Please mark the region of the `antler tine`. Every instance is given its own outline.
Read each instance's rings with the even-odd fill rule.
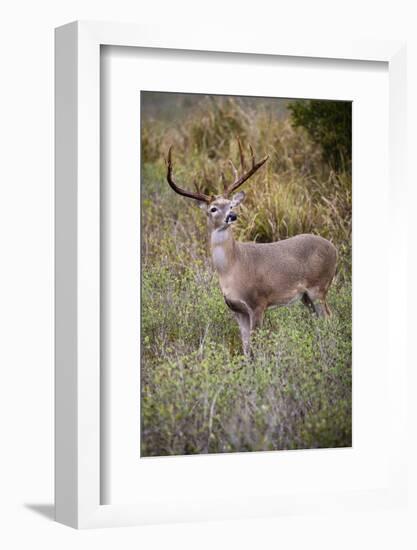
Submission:
[[[251,156],[252,166],[252,168],[255,164],[255,158],[253,149],[250,143],[249,146]]]
[[[228,161],[231,165],[234,176],[234,181],[229,187],[225,188],[224,195],[227,196],[229,195],[239,187],[257,171],[268,160],[269,156],[266,156],[256,163],[253,149],[251,145],[249,145],[250,152],[251,156],[252,165],[250,169],[239,177],[238,173],[231,160]],[[244,159],[243,150],[239,137],[238,142],[239,150],[241,161],[242,166],[244,166]]]
[[[208,203],[210,203],[212,199],[211,197],[202,193],[198,191],[198,192],[187,191],[177,186],[177,185],[174,181],[172,173],[172,146],[168,150],[167,169],[167,180],[171,188],[177,193],[183,196]]]
[[[227,189],[227,185],[225,177],[224,171],[221,171],[221,180],[223,187],[224,191],[228,190]]]
[[[237,137],[239,152],[241,167],[242,170],[245,170],[245,159],[242,145],[239,137]]]

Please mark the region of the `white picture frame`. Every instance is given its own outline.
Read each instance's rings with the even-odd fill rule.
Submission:
[[[75,22],[56,29],[56,363],[56,520],[65,524],[79,528],[130,525],[158,521],[157,514],[146,514],[134,504],[101,505],[100,490],[100,430],[100,183],[100,46],[106,45],[253,54],[341,60],[380,61],[388,63],[389,77],[389,125],[390,185],[396,202],[394,212],[397,234],[405,233],[404,165],[405,137],[405,44],[398,42],[374,41],[329,43],[297,41],[291,44],[267,35],[241,35],[230,30],[214,37],[210,30],[199,29],[179,33],[177,29],[106,23]],[[319,509],[375,506],[379,503],[388,506],[396,505],[405,499],[406,480],[404,474],[405,453],[401,421],[405,419],[404,403],[406,368],[405,341],[398,330],[395,376],[389,373],[398,429],[395,452],[390,455],[390,472],[385,490],[362,491],[357,494],[289,494],[285,502],[257,501],[249,515],[260,515],[311,511]],[[394,267],[405,281],[405,247],[389,247]],[[399,323],[405,322],[405,299],[388,303],[389,313]],[[176,512],[175,505],[158,519],[170,521],[204,518],[204,514],[188,517]],[[243,508],[227,514],[219,501],[214,517],[237,517],[248,513]]]

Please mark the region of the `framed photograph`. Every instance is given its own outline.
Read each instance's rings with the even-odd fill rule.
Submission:
[[[406,377],[405,341],[406,250],[397,244],[406,231],[404,195],[405,105],[405,44],[381,41],[330,44],[306,42],[290,44],[265,36],[242,37],[229,31],[216,37],[202,30],[196,34],[118,24],[76,22],[56,29],[56,520],[77,528],[262,516],[333,509],[365,509],[402,505],[406,494],[404,438]]]

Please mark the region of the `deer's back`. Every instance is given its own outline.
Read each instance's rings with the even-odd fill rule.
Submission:
[[[294,237],[271,243],[237,243],[239,250],[241,261],[245,262],[268,263],[275,268],[284,268],[285,265],[292,269],[296,263],[301,267],[303,264],[308,263],[310,267],[318,267],[325,263],[329,262],[335,264],[337,259],[337,254],[336,249],[332,243],[322,237],[310,234],[302,234]]]

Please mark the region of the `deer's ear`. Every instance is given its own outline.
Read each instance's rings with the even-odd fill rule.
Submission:
[[[198,201],[198,204],[199,208],[203,210],[203,211],[207,211],[207,203],[203,201]]]
[[[242,191],[240,191],[233,196],[231,202],[232,207],[238,206],[238,205],[242,203],[245,197],[245,193]]]

